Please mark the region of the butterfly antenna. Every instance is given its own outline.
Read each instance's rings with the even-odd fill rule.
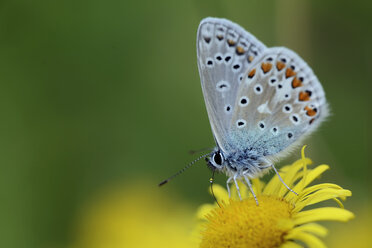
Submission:
[[[213,170],[212,175],[211,179],[210,177],[211,192],[214,199],[218,206],[221,208],[221,207],[218,201],[215,196],[213,189],[214,178],[215,170]]]
[[[189,154],[194,155],[192,154],[203,152],[209,150],[210,151],[213,149],[211,148],[204,148],[196,150],[191,150],[190,149]]]
[[[171,180],[175,177],[181,174],[186,170],[196,163],[196,162],[205,157],[209,155],[209,153],[207,154],[205,154],[196,159],[190,163],[173,175],[167,179],[158,184],[158,186],[161,186],[165,184]]]

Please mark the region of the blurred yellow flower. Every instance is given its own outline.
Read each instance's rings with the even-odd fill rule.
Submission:
[[[232,198],[229,198],[227,191],[219,185],[215,185],[214,192],[222,208],[215,204],[206,204],[201,206],[198,212],[198,217],[203,220],[196,230],[201,230],[200,248],[221,248],[229,247],[233,248],[250,247],[313,247],[320,248],[326,246],[320,238],[326,235],[327,229],[314,222],[327,220],[336,221],[348,221],[354,217],[353,213],[344,209],[340,199],[345,200],[346,197],[351,196],[351,191],[343,189],[336,184],[326,183],[309,186],[311,182],[330,167],[326,165],[320,165],[313,169],[307,169],[307,165],[311,164],[311,160],[304,155],[304,147],[302,151],[302,158],[291,165],[286,166],[281,169],[280,174],[289,187],[299,194],[298,196],[289,191],[281,182],[276,174],[266,185],[258,179],[253,180],[253,186],[259,202],[259,207],[245,186],[240,188],[244,200],[240,201],[237,196],[235,188],[232,194]],[[306,207],[329,199],[335,200],[341,208],[335,207],[322,207],[308,210],[302,210]]]
[[[358,209],[357,213],[357,218],[346,225],[345,228],[340,228],[340,226],[331,225],[330,228],[332,231],[327,239],[327,243],[330,247],[345,248],[353,247],[354,248],[370,248],[372,245],[371,225],[372,221],[372,202],[365,202],[362,204],[358,204],[358,206],[364,206],[363,209]]]
[[[179,248],[184,248],[197,247],[197,243],[192,241],[191,234],[195,225],[194,213],[188,207],[172,198],[164,196],[155,184],[151,185],[144,183],[142,184],[131,184],[130,187],[119,187],[107,190],[83,210],[77,224],[76,241],[71,247],[74,248],[147,248],[151,247],[156,248],[172,247]]]

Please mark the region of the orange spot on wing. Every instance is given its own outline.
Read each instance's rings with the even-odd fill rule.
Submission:
[[[253,56],[249,56],[248,59],[249,62],[252,62],[254,58]]]
[[[292,88],[294,88],[301,87],[302,86],[302,82],[296,77],[295,77],[292,82]]]
[[[223,35],[217,35],[218,40],[222,40],[223,39]]]
[[[234,46],[236,43],[232,40],[228,39],[227,42],[229,45],[230,46]]]
[[[299,101],[309,101],[310,99],[310,93],[307,91],[301,91],[299,94]]]
[[[256,69],[254,69],[250,71],[248,75],[248,78],[253,78],[256,72]]]
[[[236,47],[236,52],[239,56],[240,55],[244,54],[245,51],[243,47],[239,46]]]
[[[285,67],[285,64],[282,62],[278,61],[276,65],[276,66],[279,72],[280,71]]]
[[[262,63],[261,68],[264,73],[266,73],[270,71],[272,67],[272,64],[270,63]]]
[[[307,106],[305,107],[306,113],[308,116],[315,116],[317,112],[317,110],[315,109],[311,109],[311,108]]]
[[[295,73],[292,68],[287,68],[286,73],[286,78],[296,75],[296,71]]]

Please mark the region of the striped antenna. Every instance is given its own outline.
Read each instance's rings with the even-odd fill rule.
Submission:
[[[190,163],[173,175],[171,176],[167,179],[159,183],[158,186],[161,186],[165,184],[171,180],[175,177],[181,174],[186,170],[196,163],[198,161],[203,158],[208,156],[209,154],[210,153],[206,154],[205,154],[196,159]]]

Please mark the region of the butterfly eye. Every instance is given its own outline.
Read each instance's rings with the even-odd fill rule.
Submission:
[[[211,157],[211,159],[209,160],[205,160],[207,161],[207,165],[210,169],[214,171],[216,170],[220,171],[219,170],[223,169],[224,158],[220,151],[215,151]]]
[[[224,160],[220,152],[216,152],[216,154],[215,152],[212,158],[213,161],[216,165],[221,166]]]
[[[216,151],[212,153],[210,159],[206,158],[207,166],[213,171],[219,171],[223,169],[224,158],[221,152],[220,151]]]

